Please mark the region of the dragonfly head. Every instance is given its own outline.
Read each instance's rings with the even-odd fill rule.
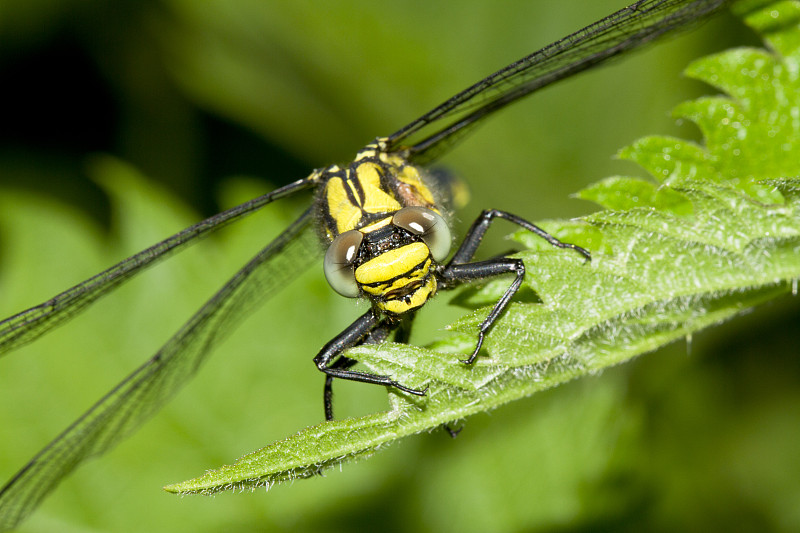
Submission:
[[[447,223],[439,213],[431,209],[416,206],[403,208],[393,214],[361,229],[344,232],[335,238],[329,247],[325,257],[324,268],[327,280],[334,290],[347,297],[367,296],[379,310],[389,315],[400,315],[420,307],[436,292],[437,284],[434,273],[436,265],[448,256],[451,244],[451,234]]]

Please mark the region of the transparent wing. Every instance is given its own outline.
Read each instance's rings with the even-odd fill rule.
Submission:
[[[410,159],[418,163],[428,162],[436,157],[482,119],[511,103],[539,89],[589,68],[617,55],[645,44],[673,30],[702,21],[729,4],[731,0],[641,0],[511,64],[471,86],[407,125],[388,137],[389,151],[405,151]]]
[[[46,301],[0,322],[0,356],[36,339],[50,330],[76,315],[93,302],[146,268],[182,249],[187,245],[196,242],[214,230],[254,212],[270,203],[300,190],[313,187],[315,182],[313,176],[297,181],[204,220],[126,259],[104,271],[74,286]]]
[[[25,518],[58,483],[87,458],[104,453],[128,435],[153,414],[193,376],[215,346],[238,325],[255,306],[263,302],[297,276],[298,272],[320,261],[321,251],[317,236],[312,227],[313,216],[310,208],[276,239],[260,252],[228,282],[151,358],[114,388],[42,450],[0,490],[0,531],[12,528]]]

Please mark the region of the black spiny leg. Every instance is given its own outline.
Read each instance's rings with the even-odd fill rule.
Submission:
[[[330,341],[319,353],[314,359],[315,364],[326,376],[324,391],[324,404],[326,420],[333,420],[332,399],[332,379],[337,378],[394,387],[404,392],[424,397],[427,391],[408,388],[388,377],[349,369],[357,361],[344,357],[336,358],[348,348],[364,343],[371,334],[375,339],[385,338],[386,334],[401,324],[391,324],[382,320],[371,310],[360,317],[340,334]]]
[[[479,327],[478,341],[475,349],[467,359],[462,361],[466,364],[473,363],[481,349],[486,333],[492,326],[521,285],[525,272],[524,264],[520,259],[501,257],[484,261],[470,263],[492,221],[496,218],[503,218],[520,226],[543,238],[552,245],[561,248],[570,248],[582,254],[587,260],[591,260],[590,252],[576,245],[562,242],[535,225],[515,215],[495,209],[483,211],[470,228],[463,242],[450,261],[439,273],[446,283],[460,282],[507,273],[515,273],[515,279]]]
[[[331,374],[325,376],[324,392],[323,396],[325,417],[326,420],[333,420],[333,410],[332,406],[333,402],[333,397],[332,386],[334,378]],[[331,366],[336,368],[347,369],[351,367],[357,363],[357,361],[342,356],[334,362]]]

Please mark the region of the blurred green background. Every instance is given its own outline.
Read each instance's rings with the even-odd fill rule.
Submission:
[[[800,525],[800,388],[795,338],[800,309],[795,300],[784,301],[621,367],[464,422],[464,431],[453,441],[442,431],[409,439],[341,472],[252,494],[178,498],[160,491],[160,485],[190,478],[322,419],[322,379],[310,360],[320,347],[365,309],[332,294],[315,268],[248,320],[165,410],[117,449],[68,478],[23,527],[23,531],[339,531],[377,527],[385,531],[529,531],[622,529],[691,530],[796,530]],[[552,0],[492,2],[299,2],[156,0],[2,0],[0,16],[0,315],[6,316],[37,303],[196,220],[333,162],[345,162],[374,137],[391,133],[462,88],[527,53],[625,5],[625,0]],[[641,172],[612,158],[617,149],[648,133],[670,134],[700,140],[692,124],[676,124],[668,112],[678,102],[713,91],[679,75],[690,59],[735,45],[758,44],[754,35],[727,14],[695,31],[549,89],[500,113],[440,161],[468,182],[474,201],[459,215],[462,227],[486,206],[506,209],[533,219],[580,216],[594,208],[567,195],[604,176]],[[4,480],[101,395],[150,356],[225,279],[299,213],[305,203],[300,199],[277,204],[150,271],[50,336],[0,360],[0,474]],[[337,383],[337,410],[341,416],[385,408],[385,393],[377,387]],[[419,343],[459,314],[442,297],[420,315]],[[493,250],[506,249],[498,229]]]

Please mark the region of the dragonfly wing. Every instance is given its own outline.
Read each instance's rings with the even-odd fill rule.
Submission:
[[[313,187],[315,183],[312,177],[299,180],[202,221],[124,260],[104,271],[74,286],[46,301],[0,322],[0,356],[36,339],[42,335],[80,313],[86,307],[146,268],[191,244],[215,230],[256,211],[268,204],[302,189]]]
[[[321,253],[317,235],[312,226],[313,216],[310,208],[296,221],[238,272],[149,360],[114,388],[42,450],[0,490],[0,531],[12,528],[26,517],[59,482],[87,458],[104,453],[132,432],[166,403],[195,373],[216,345],[238,325],[252,310],[290,282],[300,271],[319,261]]]
[[[535,91],[587,69],[620,54],[648,43],[673,30],[690,26],[706,19],[729,4],[731,0],[641,0],[543,48],[509,65],[464,90],[396,132],[387,138],[389,151],[404,150],[412,160],[421,164],[433,160],[485,117]]]

